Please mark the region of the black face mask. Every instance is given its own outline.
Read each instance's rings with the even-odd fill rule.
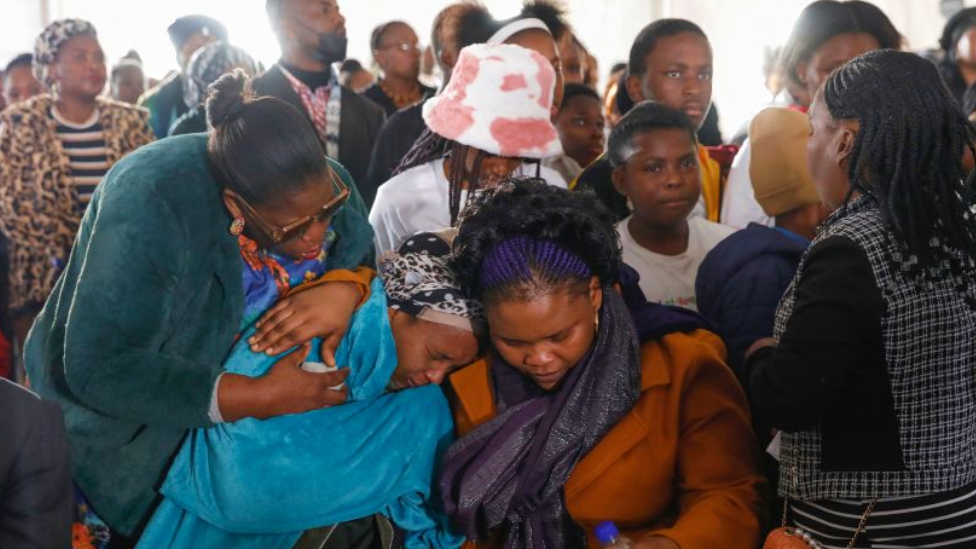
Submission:
[[[315,51],[319,61],[327,65],[343,61],[346,58],[348,41],[346,37],[340,35],[335,32],[327,32],[323,33],[317,31],[303,22],[299,22],[301,26],[318,37],[318,44]]]

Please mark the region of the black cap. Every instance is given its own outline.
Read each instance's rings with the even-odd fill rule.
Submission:
[[[179,18],[170,25],[167,30],[171,40],[176,48],[179,49],[194,35],[199,33],[205,36],[213,36],[220,41],[227,41],[227,31],[225,26],[215,19],[201,15],[191,15]]]

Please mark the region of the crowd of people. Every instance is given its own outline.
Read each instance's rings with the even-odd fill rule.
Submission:
[[[180,70],[151,83],[134,51],[108,68],[94,23],[79,19],[54,20],[37,38],[33,51],[10,60],[0,80],[0,539],[3,549],[532,548],[632,547],[638,549],[968,548],[976,544],[976,183],[976,7],[949,17],[936,52],[914,53],[882,10],[862,0],[816,0],[803,10],[768,74],[769,104],[725,142],[712,101],[713,47],[702,27],[684,18],[649,21],[598,92],[598,65],[556,2],[528,0],[517,17],[502,20],[472,0],[445,5],[432,22],[429,48],[404,21],[383,21],[370,35],[371,64],[348,58],[345,20],[336,0],[266,0],[267,19],[282,49],[278,62],[264,68],[213,18],[189,14],[168,27]]]

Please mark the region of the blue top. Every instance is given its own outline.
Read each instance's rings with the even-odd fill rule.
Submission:
[[[449,533],[445,518],[428,502],[437,459],[453,438],[453,423],[448,405],[439,387],[429,386],[386,394],[386,387],[396,366],[396,353],[381,281],[374,280],[370,299],[358,310],[336,354],[337,363],[349,367],[350,402],[340,406],[262,420],[251,418],[192,431],[177,454],[161,490],[165,497],[140,540],[139,548],[252,549],[291,548],[304,530],[383,513],[407,533],[406,548],[455,548],[463,540]],[[265,374],[285,353],[276,357],[251,352],[246,340],[255,330],[249,325],[226,362],[227,371],[254,377]],[[319,353],[317,339],[311,353]],[[315,259],[305,266],[318,268]]]

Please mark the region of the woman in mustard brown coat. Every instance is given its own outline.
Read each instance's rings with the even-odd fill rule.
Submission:
[[[724,346],[693,313],[645,303],[634,282],[622,280],[623,294],[612,289],[620,268],[620,249],[609,214],[594,208],[592,198],[527,181],[512,181],[487,194],[465,212],[454,247],[454,266],[461,284],[484,302],[493,350],[487,359],[455,373],[450,378],[460,439],[448,450],[440,482],[445,508],[455,527],[473,542],[491,547],[569,548],[595,546],[594,525],[611,520],[642,549],[755,549],[764,519],[764,481],[758,471],[758,449],[751,430],[745,397],[724,360]]]

